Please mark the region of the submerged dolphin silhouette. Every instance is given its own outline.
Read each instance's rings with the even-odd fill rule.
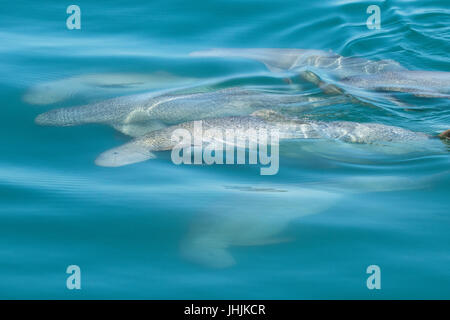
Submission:
[[[289,187],[283,186],[279,192],[269,188],[260,190],[253,188],[239,189],[222,188],[216,191],[220,193],[220,198],[207,205],[190,224],[189,230],[180,242],[180,249],[182,257],[193,263],[199,264],[211,268],[227,268],[236,264],[236,259],[231,249],[236,246],[257,246],[270,245],[295,240],[287,236],[283,236],[283,232],[291,223],[297,219],[324,211],[336,203],[343,196],[337,192],[308,187]],[[282,210],[279,209],[282,203]]]
[[[57,109],[51,110],[38,116],[35,121],[38,125],[57,126],[68,126],[92,123],[101,123],[110,125],[125,134],[132,136],[139,136],[146,133],[166,126],[188,121],[214,117],[223,117],[235,115],[247,115],[259,109],[266,108],[279,109],[293,107],[299,110],[317,106],[343,102],[343,98],[338,96],[331,98],[321,98],[314,96],[286,94],[266,93],[257,90],[245,89],[235,87],[216,91],[188,94],[169,94],[157,95],[153,93],[139,94],[111,99],[96,103],[83,106]]]
[[[196,57],[232,57],[253,59],[264,63],[268,69],[275,72],[286,71],[297,71],[306,67],[311,67],[319,69],[325,69],[340,78],[347,77],[352,75],[369,74],[374,74],[386,71],[399,71],[404,69],[400,64],[392,60],[381,60],[377,61],[353,57],[344,57],[335,53],[320,50],[302,49],[253,48],[242,49],[216,49],[192,52],[190,55]]]
[[[269,132],[274,129],[278,131],[280,140],[287,139],[328,139],[354,143],[373,144],[381,145],[398,142],[403,144],[418,142],[417,148],[420,148],[420,143],[435,138],[424,133],[416,132],[398,127],[372,123],[362,123],[343,121],[326,122],[320,121],[307,121],[287,118],[269,110],[256,111],[252,116],[213,118],[202,120],[202,126],[201,145],[193,145],[197,147],[207,145],[211,143],[221,143],[212,129],[224,132],[228,129],[244,132],[251,132],[247,138],[251,141],[258,142],[258,130]],[[116,167],[143,161],[156,157],[154,151],[170,150],[178,144],[172,140],[172,133],[177,129],[187,129],[193,137],[197,133],[195,120],[166,128],[154,131],[133,140],[123,145],[107,151],[98,156],[95,162],[100,166]],[[236,142],[235,146],[243,148],[242,143]]]
[[[412,71],[406,70],[401,72],[391,71],[373,75],[366,75],[352,76],[341,79],[341,82],[347,85],[376,91],[395,92],[401,92],[410,93],[416,96],[422,97],[441,98],[450,98],[450,72],[424,71]]]
[[[33,86],[23,96],[24,101],[30,104],[40,105],[56,103],[78,95],[93,97],[98,97],[103,95],[112,94],[138,92],[138,91],[156,89],[186,85],[193,83],[197,79],[183,77],[160,71],[152,73],[109,73],[87,74],[70,77],[58,80],[43,82]]]
[[[254,59],[263,63],[272,71],[298,71],[307,81],[317,82],[317,77],[310,77],[311,73],[306,71],[314,72],[322,70],[329,75],[345,85],[374,91],[397,92],[403,92],[422,97],[433,98],[450,98],[450,72],[416,71],[409,71],[393,60],[381,60],[377,61],[351,57],[344,57],[334,53],[317,50],[295,49],[214,49],[210,50],[193,52],[191,56],[204,57],[238,57]],[[328,91],[337,92],[342,92],[342,89],[334,86],[328,86]],[[390,101],[397,103],[396,99],[387,97]]]
[[[194,263],[211,268],[227,268],[237,264],[239,256],[233,253],[233,248],[239,246],[258,246],[271,245],[293,241],[295,236],[283,234],[290,225],[298,222],[305,217],[326,211],[340,201],[357,193],[382,192],[426,188],[430,182],[425,179],[415,179],[399,176],[379,175],[377,176],[356,176],[323,181],[319,183],[310,182],[299,185],[241,185],[224,187],[218,186],[208,186],[208,189],[214,188],[213,193],[220,194],[220,198],[215,198],[205,204],[196,218],[191,221],[188,233],[181,239],[180,248],[182,257]]]

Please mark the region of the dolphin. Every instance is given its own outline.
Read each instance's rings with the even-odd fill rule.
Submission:
[[[257,90],[234,87],[215,91],[186,94],[167,94],[157,95],[151,92],[142,94],[120,97],[88,105],[67,108],[53,109],[38,116],[35,120],[38,125],[55,126],[69,126],[93,123],[108,124],[123,133],[134,137],[142,135],[153,130],[188,121],[214,117],[223,117],[235,115],[247,115],[263,108],[272,108],[278,110],[285,108],[294,108],[298,110],[303,110],[308,108],[337,103],[346,101],[342,97],[338,96],[329,99],[308,95],[271,93],[264,92]]]
[[[397,62],[392,60],[381,60],[377,61],[354,57],[344,57],[336,53],[319,50],[307,49],[283,49],[271,48],[215,49],[200,51],[196,51],[189,54],[194,57],[225,57],[246,58],[256,60],[264,63],[269,70],[275,72],[306,70],[310,67],[318,69],[324,69],[340,78],[347,77],[352,75],[369,74],[375,74],[387,71],[400,71],[405,69]]]
[[[379,145],[380,146],[396,143],[413,146],[413,150],[420,149],[431,139],[439,138],[424,133],[412,131],[398,127],[373,123],[363,123],[344,121],[336,121],[330,122],[305,120],[286,117],[272,110],[259,110],[248,116],[236,116],[206,119],[201,121],[202,128],[201,141],[194,142],[193,147],[197,148],[212,144],[224,144],[223,140],[217,135],[217,131],[225,132],[230,129],[240,132],[248,132],[247,141],[257,142],[259,137],[257,133],[263,130],[270,132],[276,131],[280,140],[295,139],[317,139],[336,140],[351,143]],[[98,166],[115,167],[121,166],[156,158],[155,151],[164,151],[173,149],[178,143],[171,138],[176,129],[185,129],[193,136],[198,135],[198,121],[189,121],[177,125],[154,131],[139,137],[123,145],[104,152],[94,161]],[[245,148],[246,144],[238,139],[234,142],[234,146]],[[444,140],[448,138],[448,132],[439,137]]]
[[[340,80],[344,85],[355,87],[377,91],[388,92],[399,92],[410,93],[419,97],[442,98],[450,99],[450,72],[428,71],[411,71],[408,70],[400,72],[392,71],[371,75],[359,75],[346,77]]]
[[[63,101],[72,97],[76,97],[80,96],[94,98],[114,94],[119,94],[158,89],[188,85],[194,83],[197,79],[174,75],[163,71],[158,71],[153,73],[99,73],[79,75],[57,80],[48,81],[37,84],[27,90],[23,97],[24,101],[30,104],[37,105],[51,104]]]
[[[202,51],[192,52],[190,56],[203,57],[236,57],[254,59],[265,64],[269,70],[276,72],[289,71],[298,72],[302,78],[319,85],[326,92],[344,92],[341,84],[345,86],[352,95],[351,88],[360,88],[377,92],[399,92],[408,93],[419,97],[432,98],[450,98],[450,72],[424,71],[412,71],[405,68],[395,61],[391,60],[370,60],[354,57],[344,57],[335,53],[318,50],[298,49],[214,49]],[[396,98],[384,95],[389,101],[399,105],[403,105]],[[338,84],[333,84],[334,80]]]
[[[229,268],[246,258],[234,253],[233,249],[237,247],[265,246],[282,244],[296,240],[296,235],[286,234],[286,230],[290,225],[301,222],[305,217],[325,212],[341,201],[360,193],[385,192],[427,188],[433,182],[426,178],[413,179],[409,177],[385,175],[369,176],[363,175],[344,178],[326,180],[319,183],[314,181],[297,185],[281,185],[271,184],[220,186],[207,186],[211,193],[221,195],[217,199],[213,198],[204,204],[204,208],[200,208],[196,218],[192,220],[188,229],[180,244],[180,250],[182,257],[194,263],[210,268]]]
[[[236,258],[233,254],[232,249],[237,246],[266,246],[293,241],[293,237],[283,236],[283,231],[297,219],[322,212],[334,205],[342,196],[340,193],[311,187],[271,187],[267,188],[248,188],[244,189],[232,188],[220,188],[220,198],[205,207],[191,223],[187,233],[180,242],[180,251],[183,258],[191,262],[210,268],[220,269],[231,267],[237,263]]]

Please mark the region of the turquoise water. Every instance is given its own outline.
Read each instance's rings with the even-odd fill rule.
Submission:
[[[0,6],[0,83],[2,155],[0,159],[0,298],[23,298],[180,299],[311,299],[450,298],[450,184],[448,148],[440,148],[408,153],[381,153],[367,147],[327,141],[295,141],[281,144],[279,174],[261,177],[258,165],[174,166],[167,151],[154,160],[117,168],[96,167],[94,160],[101,152],[129,141],[128,137],[100,124],[69,127],[40,127],[33,122],[37,115],[53,108],[73,106],[135,92],[122,90],[120,84],[91,89],[77,87],[78,80],[43,89],[44,97],[30,102],[26,95],[38,84],[90,74],[128,74],[155,75],[153,89],[138,87],[136,92],[167,90],[180,84],[213,88],[247,86],[289,90],[321,95],[317,87],[297,79],[290,86],[257,61],[237,58],[199,58],[189,56],[189,52],[213,48],[300,48],[330,50],[342,55],[378,60],[391,59],[412,70],[450,71],[450,12],[447,1],[243,1],[125,1],[76,1],[81,10],[81,30],[66,29],[67,3],[13,1]],[[312,119],[384,123],[434,135],[450,128],[449,99],[407,98],[421,109],[413,111],[381,99],[371,107],[353,102],[329,105],[310,110],[302,115]],[[66,267],[77,264],[81,269],[81,290],[66,289]],[[368,30],[366,8],[373,3],[381,7],[381,30]],[[366,267],[377,264],[381,270],[381,290],[368,290]],[[79,93],[58,97],[70,87]],[[163,83],[157,82],[164,77],[173,77]],[[41,101],[49,96],[59,101]]]

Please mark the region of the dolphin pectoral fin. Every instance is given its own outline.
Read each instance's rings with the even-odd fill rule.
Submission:
[[[139,122],[149,120],[148,112],[144,110],[132,110],[134,111],[129,112],[123,121],[123,123],[128,123]]]
[[[127,135],[134,137],[140,136],[152,131],[158,130],[167,127],[167,125],[160,121],[153,119],[149,119],[148,113],[144,110],[134,110],[127,115],[126,118],[121,121],[111,124],[115,129]]]
[[[115,129],[129,136],[134,137],[138,137],[146,134],[152,131],[162,129],[167,127],[167,125],[159,121],[155,120],[147,120],[149,121],[144,121],[132,123],[125,123],[123,122],[111,124]]]

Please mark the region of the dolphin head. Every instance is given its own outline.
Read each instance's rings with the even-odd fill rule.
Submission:
[[[144,146],[134,141],[123,145],[106,151],[99,155],[95,161],[95,165],[106,167],[117,167],[135,163],[144,161],[150,159],[156,158],[155,154],[151,152]]]

